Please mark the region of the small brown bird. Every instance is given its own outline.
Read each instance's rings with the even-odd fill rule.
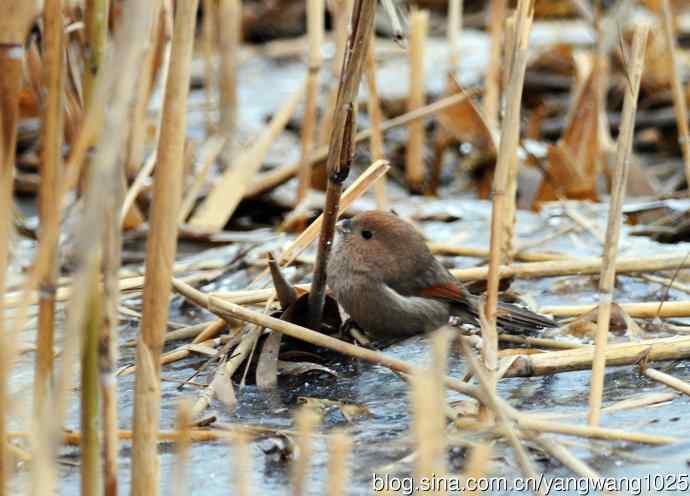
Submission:
[[[368,211],[349,219],[339,221],[336,226],[337,234],[327,269],[329,285],[337,300],[354,321],[366,332],[377,338],[403,337],[432,331],[448,323],[450,315],[469,323],[478,324],[477,306],[482,299],[469,293],[431,253],[422,236],[407,222],[392,214],[381,211]],[[524,333],[557,325],[552,320],[511,304],[499,302],[497,325],[507,331]]]

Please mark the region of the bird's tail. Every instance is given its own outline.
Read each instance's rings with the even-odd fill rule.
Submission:
[[[536,313],[526,308],[505,302],[499,301],[497,308],[497,328],[501,331],[518,334],[529,334],[545,328],[555,328],[559,326],[553,319]],[[480,325],[478,307],[484,304],[484,298],[473,297],[470,305],[465,304],[452,306],[451,314],[473,321],[476,325]]]

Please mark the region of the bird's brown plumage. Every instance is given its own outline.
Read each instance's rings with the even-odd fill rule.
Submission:
[[[392,214],[380,211],[370,211],[358,215],[350,220],[338,222],[338,232],[328,266],[328,284],[339,302],[358,325],[376,337],[399,337],[432,331],[448,322],[451,315],[460,317],[464,321],[478,324],[477,307],[480,303],[479,298],[470,294],[430,252],[424,239],[412,225]],[[498,311],[498,325],[506,330],[523,332],[556,325],[551,320],[519,307],[501,302]]]

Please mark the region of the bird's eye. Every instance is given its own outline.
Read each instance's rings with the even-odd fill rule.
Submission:
[[[372,238],[373,234],[371,231],[367,230],[362,230],[361,232],[361,236],[365,239],[367,240]]]

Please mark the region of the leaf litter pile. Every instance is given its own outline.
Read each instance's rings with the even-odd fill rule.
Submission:
[[[690,13],[682,2],[636,1],[423,1],[409,6],[386,0],[241,2],[237,0],[133,2],[45,0],[42,9],[30,2],[9,0],[9,15],[0,22],[2,224],[0,259],[0,494],[153,494],[222,493],[365,494],[377,490],[377,477],[443,478],[449,487],[479,477],[579,478],[611,482],[611,478],[651,476],[649,491],[682,490],[689,481],[662,485],[690,465],[689,421],[690,359],[690,141],[687,106],[690,101]],[[349,319],[324,283],[337,220],[375,209],[392,211],[422,232],[431,250],[480,302],[478,327],[455,321],[429,335],[383,342]],[[558,327],[517,335],[496,326],[498,298],[554,318]],[[546,482],[532,492],[547,493]]]

